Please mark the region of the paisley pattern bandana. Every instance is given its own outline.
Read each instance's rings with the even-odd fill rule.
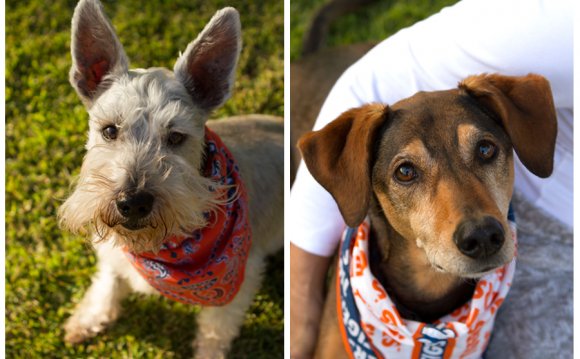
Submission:
[[[508,264],[483,277],[478,281],[472,299],[466,304],[433,323],[424,323],[403,319],[385,290],[371,272],[367,261],[368,255],[368,243],[370,224],[367,218],[357,229],[349,228],[345,231],[341,246],[338,266],[337,287],[337,310],[344,345],[351,358],[403,358],[422,359],[481,358],[489,340],[498,308],[503,302],[511,285],[515,270],[515,258]],[[516,241],[516,223],[510,220],[513,241]]]
[[[245,266],[251,244],[251,230],[248,220],[248,203],[246,190],[241,180],[238,167],[232,155],[218,136],[206,127],[205,132],[206,151],[204,175],[219,184],[232,186],[227,193],[228,199],[234,199],[216,211],[206,213],[208,226],[194,231],[189,237],[171,236],[167,238],[158,252],[133,253],[125,249],[125,253],[130,261],[147,282],[165,296],[171,299],[188,304],[200,304],[206,306],[218,306],[227,304],[234,298],[244,279]]]

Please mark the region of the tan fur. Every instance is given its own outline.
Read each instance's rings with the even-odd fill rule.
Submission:
[[[509,205],[509,201],[513,193],[513,186],[511,185],[514,181],[513,162],[513,157],[510,156],[504,159],[508,164],[508,173],[495,171],[495,168],[490,168],[487,175],[490,188],[490,192],[501,213],[498,218],[505,218],[507,215],[507,210]],[[471,124],[460,124],[457,129],[457,135],[460,146],[460,154],[462,157],[464,162],[469,162],[472,155],[473,144],[477,141],[478,136],[480,133],[476,127]]]
[[[457,126],[457,136],[459,144],[460,150],[459,154],[464,162],[470,162],[473,155],[471,145],[478,132],[477,128],[472,124],[466,123],[462,123]]]

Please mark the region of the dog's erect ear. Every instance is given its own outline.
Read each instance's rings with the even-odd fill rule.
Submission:
[[[72,66],[69,77],[71,83],[87,107],[91,107],[94,102],[110,85],[114,77],[127,73],[128,69],[128,59],[110,21],[106,16],[98,0],[81,0],[75,9],[72,21],[72,37],[71,42]]]
[[[298,145],[308,169],[313,176],[334,198],[347,225],[351,227],[356,227],[363,221],[369,209],[370,200],[372,191],[371,182],[372,151],[376,133],[386,119],[388,107],[380,104],[370,104],[361,107],[349,110],[330,123],[321,130],[307,133],[299,140]]]
[[[557,133],[557,119],[549,82],[542,76],[531,74],[520,77],[484,74],[469,77],[460,83],[459,87],[465,90],[482,105],[494,113],[501,121],[502,125],[511,139],[515,150],[523,164],[533,173],[540,177],[547,177],[552,173],[555,144]]]
[[[241,26],[238,12],[234,8],[228,7],[217,12],[196,39],[190,43],[174,65],[174,72],[176,77],[185,87],[193,99],[195,104],[205,110],[210,111],[224,103],[230,96],[235,77],[235,70],[241,47]]]

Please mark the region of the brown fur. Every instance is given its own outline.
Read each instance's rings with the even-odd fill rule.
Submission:
[[[345,112],[328,126],[331,136],[326,136],[316,140],[311,140],[318,135],[314,132],[304,135],[298,144],[303,156],[318,163],[309,167],[314,175],[333,196],[339,205],[346,222],[353,226],[361,222],[365,214],[359,208],[369,208],[371,182],[370,177],[371,148],[374,142],[373,136],[383,121],[386,114],[386,106],[376,104]],[[362,195],[355,198],[350,195],[351,190]],[[344,142],[335,140],[333,136],[345,138]],[[336,181],[337,176],[341,179]]]
[[[339,77],[348,67],[372,48],[373,44],[356,44],[329,49],[325,49],[291,63],[290,80],[291,96],[290,100],[291,132],[291,164],[290,168],[291,182],[293,182],[301,157],[300,153],[297,149],[296,144],[299,138],[305,133],[311,130],[317,117],[324,100]]]
[[[404,317],[417,320],[432,321],[453,310],[471,297],[474,282],[469,278],[476,278],[511,261],[515,250],[506,218],[510,199],[513,192],[513,147],[530,171],[542,177],[551,174],[556,130],[556,116],[548,82],[540,76],[509,77],[498,75],[481,75],[467,78],[459,85],[459,89],[417,94],[388,107],[375,104],[349,110],[321,130],[305,135],[299,143],[306,165],[317,181],[333,195],[347,224],[356,227],[368,213],[371,220],[371,265],[373,272],[389,292]],[[490,217],[502,225],[505,237],[498,252],[487,258],[471,258],[461,252],[453,237],[461,223]],[[331,344],[336,346],[336,336],[327,331],[337,332],[336,311],[326,308],[322,325],[318,353],[327,353]],[[411,163],[419,175],[411,183],[400,183],[393,175],[400,165]],[[483,160],[477,153],[483,140],[495,144],[496,155],[489,161]],[[333,287],[329,296],[336,296]]]
[[[541,76],[532,74],[518,78],[518,82],[510,78],[498,75],[485,75],[471,76],[461,83],[459,87],[464,89],[492,111],[500,118],[506,131],[512,140],[517,154],[529,170],[540,177],[546,177],[551,174],[553,166],[553,154],[555,146],[557,129],[556,114],[549,82]]]

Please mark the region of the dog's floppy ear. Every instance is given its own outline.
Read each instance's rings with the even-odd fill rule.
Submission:
[[[484,74],[469,77],[462,81],[459,87],[464,89],[481,104],[495,114],[501,121],[502,125],[511,139],[515,150],[523,164],[534,174],[543,178],[548,177],[553,171],[553,161],[557,131],[557,119],[549,82],[543,77],[535,74],[519,77],[504,76],[495,74]]]
[[[355,227],[361,223],[368,212],[372,190],[371,185],[371,170],[372,152],[376,133],[387,116],[388,107],[380,104],[370,104],[345,112],[321,130],[307,133],[299,140],[298,145],[308,169],[313,176],[333,197],[337,203],[343,217],[348,226]]]
[[[238,12],[234,8],[228,7],[217,12],[196,39],[190,43],[174,65],[174,72],[176,77],[185,87],[196,104],[205,110],[210,111],[221,105],[229,98],[235,77],[235,71],[241,47],[241,26]]]
[[[71,83],[86,106],[91,107],[95,100],[110,86],[112,78],[128,72],[128,59],[111,23],[104,13],[99,0],[81,0],[75,9],[72,21],[72,34],[71,43],[72,65],[69,77]]]

